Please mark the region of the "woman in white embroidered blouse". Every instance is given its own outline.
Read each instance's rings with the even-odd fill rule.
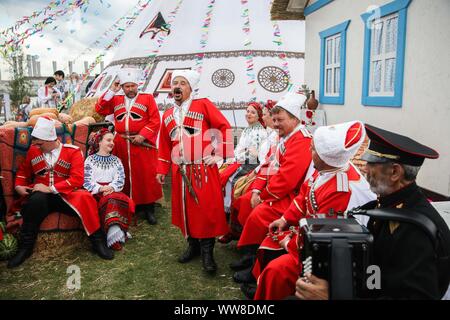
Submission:
[[[270,109],[277,103],[269,99],[266,104],[262,109],[262,114],[260,118],[265,127],[266,133],[261,136],[266,137],[259,143],[258,161],[258,165],[245,172],[246,176],[239,175],[240,178],[245,180],[239,188],[240,190],[244,190],[248,188],[246,186],[250,185],[258,172],[260,167],[265,162],[271,148],[275,147],[278,142],[278,133],[274,128],[272,118],[270,114]],[[221,243],[228,243],[233,240],[237,240],[242,230],[242,226],[238,222],[236,213],[233,204],[235,201],[233,189],[236,179],[233,182],[230,192],[230,199],[226,199],[227,193],[225,196],[225,204],[229,205],[228,209],[230,232],[217,240]]]
[[[104,128],[97,132],[90,142],[91,146],[89,153],[90,154],[85,161],[85,165],[84,188],[91,192],[97,200],[102,227],[107,235],[107,245],[113,249],[120,250],[123,244],[131,235],[127,232],[134,213],[135,206],[132,200],[127,196],[121,192],[124,186],[125,178],[124,168],[119,158],[111,154],[114,144],[114,135],[108,129]]]
[[[237,180],[241,177],[246,175],[257,167],[260,161],[265,159],[259,159],[260,148],[263,141],[267,139],[267,134],[262,117],[262,108],[260,104],[256,102],[249,102],[246,111],[246,120],[248,125],[241,134],[238,144],[234,149],[235,158],[228,162],[226,168],[220,171],[221,184],[224,191],[224,206],[228,221],[231,212],[233,187]],[[219,241],[224,237],[227,235],[220,237]]]

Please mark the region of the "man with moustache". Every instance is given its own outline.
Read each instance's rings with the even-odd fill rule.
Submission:
[[[37,121],[32,133],[33,143],[29,149],[26,158],[22,163],[16,175],[15,188],[16,192],[26,199],[21,211],[23,221],[20,232],[20,239],[19,250],[16,255],[9,260],[7,267],[12,268],[19,266],[32,254],[40,225],[48,214],[56,211],[79,216],[84,228],[92,243],[94,251],[103,259],[113,259],[114,255],[111,249],[107,248],[105,236],[101,228],[95,198],[87,191],[82,189],[84,178],[84,169],[82,152],[77,146],[60,143],[57,139],[54,120],[41,116]]]
[[[115,146],[113,153],[120,158],[124,166],[126,177],[123,192],[129,195],[136,205],[136,212],[144,214],[151,225],[157,224],[154,203],[162,197],[162,187],[156,180],[157,153],[156,142],[160,125],[160,117],[156,103],[151,94],[138,93],[138,83],[142,73],[141,69],[125,68],[118,73],[118,81],[114,82],[108,91],[100,97],[96,105],[96,113],[106,116],[114,113],[116,135],[114,140]],[[117,94],[122,88],[124,95]]]
[[[406,216],[412,213],[429,218],[437,229],[437,243],[420,226],[407,222],[390,221],[377,218],[371,218],[368,223],[368,227],[374,237],[374,264],[379,266],[381,274],[381,288],[377,290],[371,290],[372,298],[383,299],[441,299],[449,286],[450,276],[450,232],[446,223],[429,202],[415,182],[419,170],[425,158],[436,159],[439,155],[436,151],[413,140],[408,137],[401,135],[366,124],[366,131],[370,139],[370,146],[361,159],[367,161],[366,170],[366,176],[372,191],[378,194],[378,199],[363,206],[364,209],[379,208],[397,208]],[[305,279],[299,278],[296,283],[296,298],[307,300],[329,299],[328,282],[309,273]]]
[[[230,125],[224,116],[211,101],[205,98],[195,98],[195,94],[200,77],[198,73],[192,70],[177,70],[172,73],[171,88],[175,102],[174,106],[164,113],[160,134],[157,179],[162,185],[171,167],[172,171],[172,223],[179,228],[187,240],[188,248],[177,260],[181,263],[189,262],[195,257],[201,255],[203,268],[207,272],[212,274],[218,269],[213,257],[215,237],[228,233],[228,227],[225,216],[223,199],[218,168],[216,164],[220,161],[234,156],[231,129]]]
[[[237,247],[244,253],[242,259],[232,262],[230,267],[235,270],[239,270],[233,276],[234,281],[241,283],[255,282],[251,272],[256,256],[257,249],[266,236],[269,224],[283,215],[284,211],[288,209],[292,201],[296,196],[301,185],[304,181],[313,171],[310,148],[311,140],[311,135],[301,123],[299,117],[301,107],[307,98],[303,95],[291,92],[285,95],[275,106],[271,111],[274,127],[278,132],[280,138],[272,161],[262,168],[251,187],[252,193],[250,201],[241,201],[238,216],[239,221],[243,224],[243,230]]]
[[[299,192],[281,218],[272,222],[269,226],[270,234],[263,242],[260,247],[257,261],[253,270],[253,274],[258,280],[257,288],[249,284],[243,284],[240,289],[250,298],[254,296],[255,300],[274,300],[283,299],[295,292],[295,283],[300,273],[302,266],[300,259],[298,245],[303,245],[297,234],[299,222],[302,218],[336,218],[342,216],[345,211],[364,204],[372,200],[376,199],[376,195],[370,191],[368,183],[359,171],[350,161],[358,150],[365,138],[364,126],[359,120],[333,125],[320,127],[315,131],[311,145],[311,152],[315,170],[313,176],[303,183]],[[368,219],[366,216],[356,216],[359,221],[366,224]],[[273,253],[282,254],[278,258],[271,260]],[[294,228],[295,232],[288,230],[288,228]]]

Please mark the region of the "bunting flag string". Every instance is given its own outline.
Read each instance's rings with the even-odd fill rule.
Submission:
[[[150,4],[152,0],[139,0],[137,4],[129,10],[128,9],[127,13],[119,18],[94,41],[72,60],[74,62],[88,53],[93,51],[95,47],[101,44],[101,40],[108,37],[113,31],[119,30],[123,34],[129,26],[131,26],[143,10]],[[104,48],[105,51],[110,49],[119,42],[122,36],[119,34],[113,39],[111,43]],[[126,20],[124,25],[121,24]]]
[[[9,54],[14,52],[18,46],[23,45],[25,40],[30,37],[39,32],[43,31],[45,27],[53,23],[57,18],[73,12],[77,9],[82,9],[89,4],[89,0],[77,0],[68,4],[68,7],[59,10],[55,12],[50,14],[41,21],[33,24],[30,28],[28,28],[23,32],[19,33],[15,33],[9,37],[6,37],[6,40],[0,44],[0,49],[3,56],[5,57]]]
[[[288,91],[292,91],[293,84],[291,81],[291,79],[288,62],[286,53],[282,50],[283,42],[279,26],[277,21],[272,20],[273,32],[274,30],[273,38],[272,42],[276,44],[277,45],[278,57],[281,61],[282,69],[288,79]],[[270,4],[270,8],[272,7],[273,1],[274,0],[271,0]]]
[[[16,21],[13,26],[10,27],[1,31],[0,34],[1,36],[5,36],[9,33],[14,33],[23,25],[27,23],[30,23],[30,21],[37,18],[43,14],[46,15],[48,10],[49,11],[50,11],[59,6],[64,4],[67,0],[52,0],[46,7],[39,11],[34,11],[31,15],[27,16],[24,16]]]
[[[251,101],[256,101],[256,75],[254,69],[253,53],[251,49],[252,43],[250,36],[250,20],[249,15],[248,0],[241,0],[241,5],[243,10],[241,16],[243,19],[243,23],[242,30],[245,34],[244,41],[244,48],[248,49],[248,50],[245,56],[246,64],[246,74],[248,78],[248,84],[251,89],[251,97],[252,95]]]
[[[125,27],[125,30],[115,37],[108,45],[104,47],[103,52],[96,57],[95,59],[89,66],[83,75],[82,74],[81,80],[78,84],[75,90],[69,94],[67,98],[64,101],[60,108],[62,109],[64,105],[69,108],[73,102],[73,98],[74,94],[80,91],[82,85],[97,65],[101,62],[103,58],[106,54],[106,52],[115,46],[120,43],[121,39],[125,32],[127,28],[129,28],[134,23],[136,19],[145,7],[147,7],[152,0],[147,0],[147,2],[141,6],[140,6],[138,10],[134,12],[132,16],[127,18],[129,22]]]
[[[211,23],[215,2],[217,0],[210,0],[208,4],[207,9],[206,15],[202,25],[201,31],[200,44],[200,53],[197,54],[195,58],[195,69],[200,75],[202,72],[202,67],[204,55],[204,51],[206,47],[208,40],[209,32],[209,28]]]
[[[157,38],[156,36],[157,47],[154,51],[153,49],[151,53],[148,57],[150,60],[144,69],[143,76],[138,86],[142,86],[147,78],[148,78],[149,74],[153,67],[155,59],[159,52],[169,32],[165,32],[163,33],[158,33]],[[184,0],[178,0],[174,10],[170,12],[167,19],[167,23],[165,29],[169,31],[171,27],[174,22],[178,12]]]

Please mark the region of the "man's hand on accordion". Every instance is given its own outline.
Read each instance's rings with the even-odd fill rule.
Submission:
[[[313,275],[308,273],[303,277],[299,277],[296,283],[296,289],[295,296],[302,300],[329,300],[329,289],[328,282]]]
[[[269,225],[269,233],[278,233],[286,229],[287,229],[288,225],[286,221],[282,218],[275,220]]]

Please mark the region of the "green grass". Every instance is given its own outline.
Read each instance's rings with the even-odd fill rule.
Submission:
[[[102,260],[90,251],[86,245],[78,245],[63,249],[53,256],[45,257],[35,254],[17,269],[6,269],[6,262],[0,262],[0,299],[134,299],[245,299],[238,286],[232,279],[232,273],[227,264],[239,257],[234,244],[224,245],[217,243],[215,249],[215,258],[219,269],[214,277],[203,272],[200,257],[186,264],[177,263],[177,257],[185,249],[186,243],[179,229],[171,225],[171,214],[169,206],[157,208],[158,225],[152,227],[143,219],[138,219],[137,226],[131,226],[130,231],[133,237],[129,240],[121,251],[115,252],[115,259],[111,261]],[[74,264],[79,266],[81,271],[81,287],[78,291],[68,289],[66,283],[69,276],[66,272],[68,267]],[[165,191],[166,199],[171,199],[167,186]]]

